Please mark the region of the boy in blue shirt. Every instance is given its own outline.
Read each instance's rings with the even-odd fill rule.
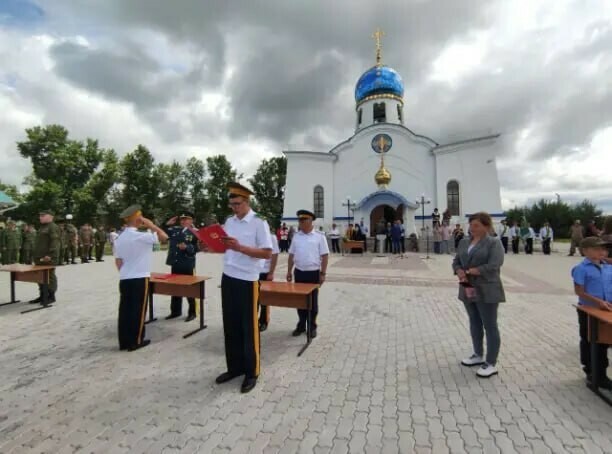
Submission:
[[[587,237],[579,244],[585,259],[571,270],[575,292],[579,299],[579,305],[595,307],[603,310],[612,311],[612,265],[606,263],[607,251],[606,242],[597,237]],[[601,360],[597,371],[591,369],[591,346],[588,339],[588,318],[586,313],[578,310],[578,314],[580,341],[580,358],[587,380],[591,381],[591,374],[597,374],[601,388],[612,389],[612,382],[606,375],[606,370],[608,366],[608,360],[607,355],[608,345],[597,344],[598,356]]]

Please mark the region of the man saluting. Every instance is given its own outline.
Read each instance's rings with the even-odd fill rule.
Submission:
[[[324,283],[328,262],[329,250],[325,236],[314,232],[313,222],[316,218],[312,212],[300,209],[297,213],[299,224],[299,231],[295,234],[289,250],[287,281],[292,281],[292,271],[295,263],[295,270],[294,275],[296,283]],[[311,326],[306,327],[308,310],[297,309],[299,319],[296,329],[292,332],[293,336],[298,336],[309,329],[312,338],[317,337],[318,294],[318,290],[314,290],[312,300],[312,315]]]
[[[177,220],[177,216],[172,217],[166,224],[166,232],[169,238],[169,246],[166,264],[171,266],[171,274],[193,275],[196,264],[196,254],[199,250],[198,245],[198,240],[194,233],[192,213],[184,211],[178,217],[181,226],[175,226]],[[178,296],[172,296],[171,301],[171,313],[166,318],[166,320],[182,316],[182,297]],[[188,322],[196,318],[196,307],[195,298],[187,298],[189,306],[188,315],[184,321]]]
[[[251,190],[237,183],[230,183],[228,187],[229,191],[229,203],[234,215],[226,220],[224,228],[228,236],[223,240],[228,249],[225,253],[221,285],[223,318],[227,371],[217,377],[216,382],[223,383],[241,375],[245,376],[240,392],[247,393],[255,387],[260,370],[260,349],[259,344],[260,336],[258,324],[259,274],[262,267],[262,259],[270,259],[272,251],[272,246],[268,224],[256,215],[250,207]]]
[[[120,274],[120,300],[118,320],[118,333],[120,350],[132,351],[147,346],[151,340],[144,340],[145,332],[144,325],[153,247],[158,241],[166,241],[168,238],[165,232],[148,219],[143,217],[139,205],[132,205],[120,214],[127,226],[121,235],[116,240],[114,249],[116,266]],[[149,231],[139,231],[143,227]]]

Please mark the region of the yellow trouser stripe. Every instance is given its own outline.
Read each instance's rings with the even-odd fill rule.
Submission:
[[[258,280],[253,283],[253,324],[254,338],[255,360],[255,377],[259,376],[260,370],[260,347],[259,342],[260,340],[259,335],[260,337],[258,322],[258,311],[259,289],[260,284]]]
[[[149,279],[145,277],[145,288],[144,297],[141,310],[141,316],[138,335],[137,342],[142,342],[142,333],[143,331],[146,312],[148,295],[148,287]]]

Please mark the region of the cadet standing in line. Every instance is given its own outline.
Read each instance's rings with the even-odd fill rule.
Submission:
[[[66,217],[68,222],[66,226],[67,236],[68,240],[67,249],[66,263],[76,264],[77,251],[78,243],[78,231],[71,221],[74,217],[69,213]]]
[[[61,233],[59,228],[53,221],[53,212],[50,210],[44,210],[39,213],[39,218],[41,226],[36,237],[33,254],[34,264],[37,265],[57,266],[60,260],[60,237]],[[58,286],[57,279],[54,268],[50,273],[47,298],[48,303],[52,303],[56,301],[55,296]],[[33,304],[43,302],[43,286],[39,283],[39,297],[29,302]]]
[[[94,236],[95,250],[96,262],[101,262],[105,261],[101,258],[103,257],[106,240],[106,233],[103,225],[99,225],[96,231]]]
[[[217,383],[223,383],[241,375],[245,376],[241,388],[242,393],[250,392],[256,385],[260,370],[260,336],[258,322],[259,282],[258,278],[262,266],[261,261],[271,257],[272,243],[269,226],[250,207],[251,190],[237,183],[228,184],[230,206],[234,215],[226,220],[224,228],[228,237],[223,239],[228,249],[225,253],[221,285],[223,318],[227,371],[215,378]]]
[[[271,231],[272,250],[272,254],[270,258],[265,260],[262,270],[259,276],[259,281],[273,281],[274,277],[274,273],[277,265],[278,257],[280,252],[277,238],[273,231]],[[264,331],[267,329],[270,319],[270,306],[260,305],[259,328],[260,332]]]
[[[514,221],[513,225],[510,229],[510,232],[512,248],[513,254],[519,254],[520,234],[520,229],[517,221]]]
[[[35,242],[36,236],[36,231],[34,230],[34,226],[30,224],[26,224],[23,235],[21,254],[20,259],[20,263],[29,265],[32,264],[32,254]]]
[[[58,217],[56,220],[58,225],[60,229],[60,253],[58,266],[59,265],[63,266],[66,262],[66,258],[68,249],[68,237],[65,222],[62,218]]]
[[[89,258],[91,254],[92,235],[92,231],[89,225],[87,223],[80,227],[79,238],[81,246],[81,263],[89,263]]]
[[[312,212],[305,210],[298,210],[297,214],[299,225],[299,230],[295,235],[289,251],[287,281],[291,282],[293,269],[295,264],[294,278],[296,283],[313,283],[324,284],[329,254],[329,249],[325,237],[317,234],[313,228],[313,222],[316,218]],[[317,337],[318,293],[317,289],[313,293],[311,326],[307,326],[308,310],[297,309],[299,320],[297,326],[291,335],[298,336],[309,329],[312,338]]]
[[[548,221],[545,221],[539,233],[542,244],[542,250],[544,255],[550,255],[551,251],[551,243],[553,240],[553,231]]]
[[[5,233],[4,244],[3,264],[13,264],[17,263],[18,259],[17,255],[20,248],[21,242],[21,237],[16,227],[16,223],[12,220],[7,221],[7,228]]]
[[[120,300],[118,318],[118,337],[120,350],[133,351],[148,345],[151,341],[145,339],[145,330],[144,326],[153,247],[159,241],[165,242],[168,238],[165,232],[148,219],[143,217],[140,206],[134,205],[124,210],[120,215],[126,222],[127,226],[115,244],[115,263],[120,275],[119,287],[120,293]],[[138,231],[141,226],[152,231]]]
[[[502,220],[498,230],[498,236],[500,237],[502,245],[504,249],[504,252],[507,253],[508,251],[508,244],[510,233],[510,229],[507,224],[507,223],[506,219]]]
[[[177,220],[177,216],[172,217],[166,224],[165,230],[169,239],[168,255],[165,264],[171,266],[171,274],[195,275],[196,255],[199,250],[198,244],[198,240],[193,231],[193,214],[183,211],[179,218],[180,226],[175,226]],[[171,300],[170,313],[165,319],[168,320],[182,316],[182,297],[178,296],[172,296]],[[196,305],[195,298],[187,298],[189,307],[187,316],[185,321],[188,322],[196,318]]]

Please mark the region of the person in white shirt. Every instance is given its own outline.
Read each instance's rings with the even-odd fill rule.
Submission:
[[[510,229],[507,224],[507,223],[506,219],[502,220],[499,227],[498,226],[497,234],[500,239],[506,254],[508,251],[508,243],[510,235]]]
[[[361,232],[363,236],[364,247],[363,251],[367,253],[367,239],[369,234],[369,230],[368,228],[364,223],[364,221],[362,217],[359,224]]]
[[[542,250],[545,255],[550,255],[551,251],[551,243],[553,240],[553,230],[550,226],[549,222],[547,220],[543,225],[539,232],[540,238],[542,242]]]
[[[523,239],[525,243],[525,253],[529,255],[533,255],[533,243],[535,236],[535,232],[533,228],[531,227],[529,223],[527,223],[527,227],[526,230],[523,234]]]
[[[513,224],[513,225],[510,229],[510,233],[513,254],[519,254],[520,234],[520,229],[517,222],[515,220]]]
[[[340,234],[340,230],[338,229],[336,224],[334,223],[330,232],[329,233],[329,237],[331,241],[332,251],[334,253],[340,253],[339,240],[341,235]]]
[[[299,230],[294,236],[289,249],[288,269],[286,278],[289,283],[294,278],[296,283],[313,283],[324,284],[329,254],[329,249],[325,237],[317,234],[313,229],[313,221],[317,218],[312,212],[300,209],[297,213],[299,224]],[[314,290],[312,300],[312,319],[308,321],[308,310],[297,309],[299,320],[297,326],[291,335],[298,336],[308,330],[311,338],[317,337],[318,290]]]
[[[133,351],[148,345],[151,341],[144,339],[145,333],[144,325],[153,246],[159,240],[166,241],[168,237],[165,232],[148,219],[143,217],[140,206],[134,204],[122,212],[120,216],[126,221],[127,227],[117,239],[114,246],[115,263],[120,275],[120,298],[118,327],[119,349]],[[159,235],[155,237],[153,233],[139,231],[142,226]]]
[[[239,376],[245,375],[241,388],[242,393],[250,392],[256,385],[260,370],[260,337],[258,319],[259,289],[259,277],[263,260],[271,258],[272,252],[272,244],[269,225],[250,208],[250,197],[254,192],[238,183],[229,183],[228,188],[229,205],[235,215],[226,220],[224,227],[227,237],[222,239],[229,250],[225,251],[221,291],[227,371],[216,377],[216,382],[220,384]]]
[[[271,231],[272,253],[270,258],[265,260],[259,277],[259,281],[273,281],[279,253],[280,253],[278,241],[275,234]],[[270,306],[260,305],[259,326],[259,331],[262,332],[267,329],[270,319]]]

